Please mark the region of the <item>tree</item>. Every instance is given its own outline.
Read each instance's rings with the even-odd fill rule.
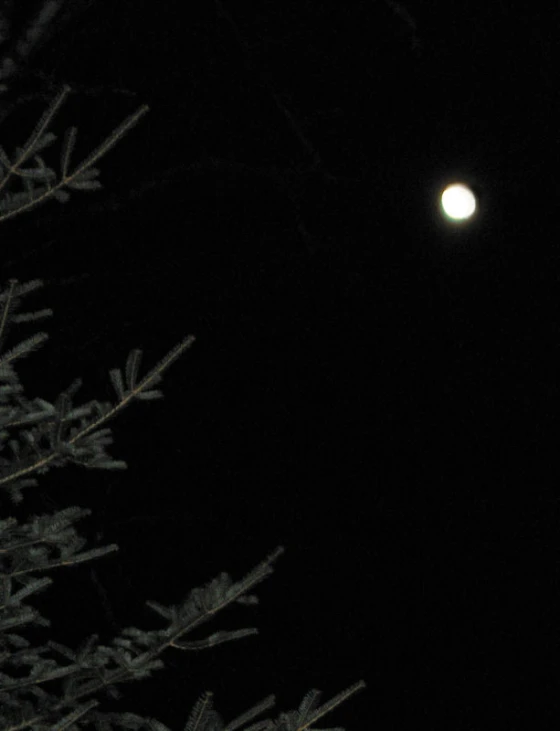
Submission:
[[[103,702],[119,699],[118,683],[150,677],[154,670],[165,667],[160,657],[169,648],[192,652],[258,633],[254,628],[215,632],[200,640],[189,639],[189,634],[231,604],[255,605],[258,600],[250,591],[271,573],[273,562],[284,552],[281,545],[243,578],[236,582],[223,572],[205,586],[193,589],[181,603],[166,607],[152,600],[146,605],[168,623],[163,630],[126,629],[107,646],[100,645],[94,633],[76,651],[50,639],[38,644],[24,635],[32,625],[47,630],[51,623],[26,601],[54,582],[46,574],[99,558],[118,549],[116,544],[88,549],[73,525],[91,511],[73,506],[49,514],[25,516],[23,521],[5,513],[5,505],[0,520],[0,727],[3,731],[83,728],[95,724],[96,728],[166,729],[162,723],[130,713],[105,712]],[[126,463],[112,458],[105,450],[113,441],[106,423],[134,401],[153,400],[163,396],[156,386],[169,366],[191,347],[195,336],[188,335],[139,381],[141,350],[131,350],[124,370],[112,369],[109,377],[117,395],[116,403],[102,403],[96,400],[77,406],[73,402],[82,382],[77,378],[53,403],[38,397],[27,399],[15,369],[18,361],[38,350],[49,336],[41,331],[5,349],[13,326],[42,320],[52,314],[51,310],[21,311],[22,299],[42,287],[40,279],[23,284],[12,278],[0,292],[0,490],[11,499],[13,513],[24,501],[24,490],[36,487],[39,477],[53,468],[74,464],[89,469],[125,469]],[[82,162],[72,167],[72,154],[77,133],[74,127],[66,132],[61,148],[59,177],[44,161],[43,152],[58,139],[48,128],[71,89],[64,85],[36,124],[27,140],[10,155],[0,145],[0,222],[27,213],[54,199],[66,204],[72,190],[98,190],[101,186],[95,164],[130,130],[149,109],[144,105],[126,119]],[[297,710],[279,714],[276,720],[251,721],[274,705],[274,696],[268,696],[226,725],[213,707],[213,696],[209,690],[194,704],[185,728],[193,730],[201,725],[215,731],[243,728],[253,731],[281,728],[290,731],[310,727],[366,684],[361,680],[321,705],[318,690],[307,692]],[[42,38],[48,23],[64,0],[45,1],[25,37],[30,43]],[[0,15],[0,30],[9,29],[11,3],[5,3]],[[12,78],[14,67],[0,65],[0,78]]]

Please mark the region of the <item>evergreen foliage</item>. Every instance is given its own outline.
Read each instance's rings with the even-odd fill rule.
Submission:
[[[77,127],[72,127],[66,132],[60,156],[60,180],[52,169],[47,167],[40,153],[57,139],[56,135],[46,131],[56,113],[70,92],[70,87],[66,85],[41,117],[23,147],[17,147],[11,159],[0,145],[0,194],[4,194],[0,204],[0,222],[14,216],[22,213],[46,201],[51,197],[63,203],[67,202],[70,196],[69,191],[64,189],[91,191],[103,187],[96,178],[100,170],[93,166],[100,158],[104,156],[149,109],[146,105],[141,106],[135,113],[126,119],[84,160],[71,171],[70,162],[77,135]],[[3,192],[15,177],[20,178],[24,189],[15,193]],[[35,166],[23,167],[31,158]]]
[[[2,510],[0,517],[0,731],[79,729],[89,727],[106,730],[117,728],[166,730],[162,723],[133,714],[108,711],[104,706],[120,696],[117,684],[150,677],[153,671],[165,667],[160,655],[169,647],[185,651],[207,648],[258,633],[255,628],[214,632],[202,640],[188,640],[191,632],[234,603],[253,606],[258,600],[251,590],[271,574],[273,564],[283,551],[281,545],[238,582],[223,572],[205,586],[192,590],[183,602],[168,607],[151,600],[146,605],[167,623],[163,629],[147,630],[129,627],[105,647],[94,633],[75,651],[50,638],[36,645],[24,635],[33,624],[47,631],[51,623],[27,601],[54,583],[46,574],[99,558],[118,549],[116,544],[90,549],[73,526],[91,511],[74,506],[47,515],[31,515],[22,523]],[[34,353],[49,336],[41,331],[5,349],[13,326],[44,319],[52,314],[50,310],[22,311],[22,298],[43,286],[38,279],[23,284],[12,278],[0,292],[0,488],[15,505],[24,502],[24,490],[38,486],[37,478],[54,467],[76,464],[89,469],[123,469],[127,463],[112,458],[105,450],[113,442],[107,422],[133,401],[158,399],[163,395],[156,387],[168,367],[194,343],[194,336],[188,335],[139,380],[141,350],[131,351],[124,370],[112,369],[109,376],[117,396],[115,403],[92,402],[76,406],[73,401],[82,383],[78,378],[52,403],[42,398],[27,399],[16,371],[17,361]],[[71,171],[71,156],[76,137],[76,128],[68,130],[61,149],[60,178],[45,163],[41,153],[57,139],[48,128],[70,89],[65,86],[44,112],[26,142],[10,156],[0,145],[0,221],[19,215],[52,198],[66,203],[70,190],[99,190],[96,164],[148,110],[145,105],[125,121],[83,161]],[[185,726],[186,731],[234,731],[242,728],[246,731],[300,731],[311,727],[366,684],[361,680],[321,705],[319,690],[308,691],[297,710],[279,714],[276,720],[253,720],[275,704],[272,694],[226,725],[214,709],[212,692],[205,692],[194,705]],[[63,3],[45,0],[39,14],[19,46],[19,61],[26,56]],[[13,57],[0,59],[0,81],[11,77],[15,68]],[[5,39],[10,15],[0,8],[0,50]],[[8,188],[18,179],[23,189],[9,192]]]

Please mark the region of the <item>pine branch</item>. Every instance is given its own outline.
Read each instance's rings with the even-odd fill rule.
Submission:
[[[2,442],[6,439],[7,433],[23,426],[31,428],[22,429],[7,443],[13,455],[11,459],[0,458],[0,486],[9,490],[12,501],[20,502],[22,498],[21,489],[36,484],[27,477],[36,472],[40,474],[55,466],[62,466],[69,461],[89,468],[120,469],[126,468],[126,463],[111,459],[104,448],[112,443],[112,438],[105,424],[135,400],[151,400],[162,398],[163,394],[153,387],[161,381],[163,373],[196,339],[190,334],[174,347],[141,381],[137,382],[141,351],[133,350],[128,357],[125,370],[125,382],[120,369],[111,369],[110,376],[119,400],[116,404],[93,401],[75,408],[72,401],[82,382],[76,379],[66,391],[61,393],[54,404],[41,399],[33,404],[20,400],[8,407],[3,406],[0,398],[0,414],[4,416]],[[18,389],[13,363],[30,353],[42,344],[45,334],[41,333],[20,343],[5,354],[0,354],[0,381],[6,381],[6,396],[14,396]],[[20,289],[16,280],[11,280],[8,291],[0,294],[0,302],[6,302],[0,313],[0,341],[4,330],[17,315],[13,314],[21,296],[29,289],[29,284]],[[24,319],[36,319],[39,313],[25,314]],[[33,288],[42,284],[36,281]]]
[[[66,189],[90,191],[101,189],[102,185],[96,178],[100,170],[92,166],[108,153],[122,138],[149,110],[148,105],[143,105],[127,118],[84,160],[70,173],[69,166],[77,135],[77,129],[73,127],[66,131],[63,143],[60,162],[61,174],[58,182],[56,173],[47,166],[39,153],[53,143],[58,138],[52,133],[46,131],[71,90],[69,86],[65,85],[40,118],[23,147],[18,147],[11,159],[0,145],[0,222],[21,214],[53,198],[63,203],[67,202],[70,196]],[[10,193],[5,190],[14,177],[21,180],[24,188],[23,192]],[[36,166],[24,168],[23,166],[31,157]]]

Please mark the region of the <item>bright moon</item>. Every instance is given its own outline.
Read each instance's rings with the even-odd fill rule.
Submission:
[[[453,221],[460,222],[464,221],[472,217],[476,209],[476,200],[474,194],[466,185],[455,183],[447,187],[441,195],[441,207],[445,216]]]

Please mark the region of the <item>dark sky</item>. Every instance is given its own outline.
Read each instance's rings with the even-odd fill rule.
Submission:
[[[77,162],[143,103],[151,111],[100,164],[103,191],[79,193],[3,223],[2,280],[44,278],[47,287],[29,303],[54,308],[48,345],[20,366],[27,394],[51,400],[77,376],[84,378],[82,399],[115,400],[107,370],[123,366],[131,348],[142,347],[144,373],[188,333],[198,340],[163,378],[165,400],[133,405],[113,424],[112,456],[128,461],[128,472],[85,471],[73,467],[48,473],[28,502],[38,511],[75,504],[95,511],[83,530],[97,543],[119,542],[120,553],[59,576],[44,605],[57,611],[56,630],[70,645],[98,629],[107,642],[116,626],[160,627],[143,604],[145,598],[171,604],[224,570],[238,579],[281,543],[286,547],[273,576],[258,588],[261,606],[218,615],[211,630],[258,625],[261,635],[190,656],[168,652],[168,671],[128,687],[122,707],[156,717],[177,730],[204,689],[214,690],[216,707],[228,721],[270,693],[277,693],[279,711],[295,708],[310,688],[322,689],[326,700],[363,677],[369,687],[319,724],[320,728],[439,729],[549,728],[558,711],[559,576],[558,401],[558,162],[557,85],[552,59],[559,17],[535,4],[424,1],[390,5],[381,1],[162,2],[144,5],[133,0],[79,2],[80,11],[35,55],[7,98],[67,83],[76,90],[52,125],[55,134],[78,125]],[[480,215],[460,229],[444,224],[437,211],[438,187],[452,178],[467,181],[480,197]],[[10,152],[28,136],[46,104],[40,99],[18,107],[3,123],[2,146]],[[58,141],[44,158],[58,172]],[[101,586],[110,598],[110,613],[104,609]]]

